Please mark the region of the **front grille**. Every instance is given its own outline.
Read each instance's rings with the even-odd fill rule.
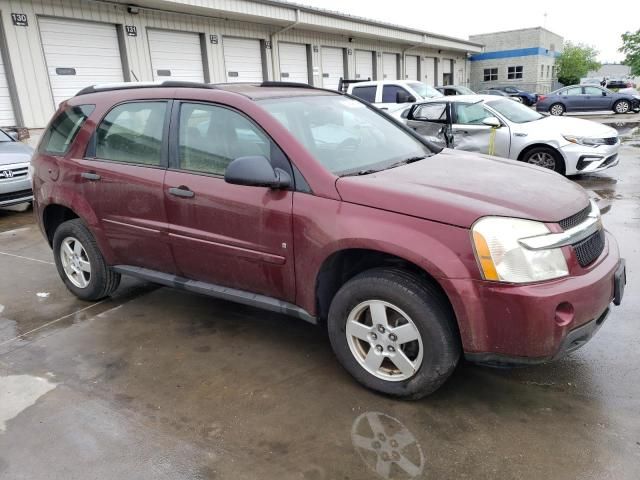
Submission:
[[[24,190],[3,194],[0,194],[0,203],[9,201],[16,200],[32,196],[33,194],[32,189]]]
[[[18,178],[24,177],[28,175],[28,166],[21,167],[17,167],[9,169],[4,169],[0,165],[0,181],[5,180],[12,180]]]
[[[618,142],[618,137],[607,137],[609,138],[604,138],[604,142],[605,141],[607,145],[616,145]]]
[[[605,237],[604,230],[600,230],[579,243],[574,245],[573,246],[575,252],[579,263],[582,267],[586,267],[597,259],[604,250],[605,242]]]
[[[563,230],[567,230],[576,226],[580,224],[586,220],[591,210],[591,206],[590,204],[582,210],[575,214],[571,216],[560,221],[559,224]]]

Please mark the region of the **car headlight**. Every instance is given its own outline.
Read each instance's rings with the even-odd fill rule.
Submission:
[[[569,142],[585,146],[590,146],[595,147],[601,145],[607,145],[606,139],[602,138],[582,137],[571,135],[563,135],[563,138]]]
[[[528,220],[503,217],[484,217],[476,222],[471,229],[475,255],[482,275],[485,280],[515,283],[524,283],[542,281],[562,277],[568,275],[568,267],[563,253],[560,248],[545,250],[529,250],[520,244],[518,240],[530,237],[547,234],[551,232],[544,223]]]

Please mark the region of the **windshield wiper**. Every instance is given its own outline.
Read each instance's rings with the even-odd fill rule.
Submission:
[[[388,169],[393,168],[404,165],[408,164],[425,159],[426,158],[428,157],[425,156],[414,156],[416,157],[411,157],[398,162],[394,163],[387,167],[385,168]]]
[[[356,172],[352,172],[341,176],[347,176],[366,175],[379,172],[385,170],[408,164],[427,158],[427,156],[414,156],[416,157],[411,157],[398,162],[392,164],[384,168],[378,169],[364,169]]]

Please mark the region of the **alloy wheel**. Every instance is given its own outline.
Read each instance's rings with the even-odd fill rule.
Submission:
[[[629,103],[625,101],[619,101],[615,106],[615,111],[618,113],[626,113],[629,111],[630,107]]]
[[[423,345],[420,333],[415,324],[408,315],[399,308],[387,302],[376,300],[368,300],[357,305],[350,313],[347,320],[345,332],[350,350],[357,362],[369,373],[380,379],[388,381],[403,381],[409,379],[419,370],[423,357]]]
[[[85,249],[81,242],[74,237],[67,237],[62,242],[60,246],[60,257],[63,269],[67,277],[72,284],[79,288],[85,288],[89,285],[91,278],[91,266],[89,258]]]
[[[552,115],[559,116],[563,114],[564,112],[564,108],[560,105],[553,105],[550,110],[550,112]]]
[[[555,159],[553,155],[547,152],[537,152],[529,157],[527,161],[529,163],[538,166],[553,170],[555,170]]]

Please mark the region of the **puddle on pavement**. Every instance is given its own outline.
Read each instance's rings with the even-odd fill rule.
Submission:
[[[640,122],[613,122],[611,123],[604,123],[604,124],[617,130],[621,139],[622,143],[629,146],[640,148]]]
[[[28,375],[11,375],[0,377],[0,434],[6,430],[6,423],[37,402],[38,399],[50,391],[54,389],[57,385],[44,378]]]

